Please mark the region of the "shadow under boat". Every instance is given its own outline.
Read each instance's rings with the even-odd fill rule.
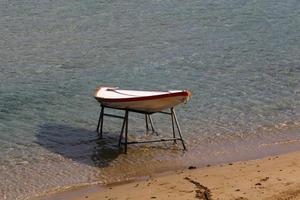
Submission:
[[[106,137],[99,139],[97,132],[90,130],[82,128],[78,128],[60,124],[55,124],[47,123],[39,126],[36,136],[36,143],[50,151],[77,162],[82,163],[93,166],[102,167],[106,167],[112,161],[122,154],[122,150],[115,141],[118,141],[118,135],[114,134],[106,135]]]

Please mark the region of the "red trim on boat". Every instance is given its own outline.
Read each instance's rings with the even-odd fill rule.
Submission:
[[[150,96],[134,97],[130,98],[126,98],[112,99],[96,97],[95,95],[95,98],[103,102],[123,102],[140,101],[151,100],[163,98],[179,96],[187,97],[191,95],[192,94],[188,91],[183,91],[181,92],[171,93],[156,95]]]

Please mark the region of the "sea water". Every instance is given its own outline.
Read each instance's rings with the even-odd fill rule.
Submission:
[[[179,169],[191,165],[202,166],[230,161],[256,158],[266,155],[299,149],[300,103],[300,2],[296,0],[279,1],[271,0],[250,1],[236,0],[184,0],[152,0],[148,1],[134,0],[123,1],[119,0],[67,0],[12,1],[0,0],[0,195],[2,199],[22,199],[51,191],[76,185],[117,182],[164,171]],[[177,113],[188,151],[182,152],[180,144],[174,145],[170,143],[129,146],[128,154],[124,155],[117,145],[122,120],[105,118],[104,139],[100,140],[95,131],[100,109],[92,94],[97,85],[117,86],[123,89],[158,90],[189,89],[193,95],[188,103],[177,108]],[[131,114],[128,132],[131,140],[152,138],[151,134],[145,134],[144,115]],[[170,117],[153,114],[154,124],[161,136],[172,136]]]

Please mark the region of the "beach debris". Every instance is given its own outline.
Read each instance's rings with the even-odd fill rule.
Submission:
[[[156,199],[158,197],[152,196],[151,199]]]
[[[284,182],[284,186],[288,186],[294,183],[290,182],[286,182],[285,184]]]
[[[198,182],[188,177],[183,178],[191,183],[195,185],[196,187],[196,191],[195,189],[196,195],[195,193],[195,198],[202,200],[211,200],[211,194],[210,190],[206,187],[202,185]]]
[[[255,185],[259,186],[263,185],[261,183],[256,183]]]
[[[227,164],[230,165],[234,165],[231,163]]]
[[[187,193],[191,193],[195,191],[193,190],[177,190],[180,192]]]
[[[163,183],[158,184],[161,185],[166,185],[170,183],[165,182]]]
[[[189,166],[188,169],[190,170],[198,168],[195,166]]]
[[[270,178],[268,177],[266,177],[260,180],[261,181],[266,181]]]

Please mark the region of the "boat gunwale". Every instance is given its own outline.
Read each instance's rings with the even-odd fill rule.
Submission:
[[[99,97],[95,95],[94,94],[95,99],[102,102],[126,102],[139,101],[154,100],[163,98],[174,97],[180,96],[184,97],[188,97],[192,95],[191,94],[189,91],[185,90],[182,90],[184,91],[171,93],[162,94],[147,96],[134,97],[126,98],[107,98]]]

